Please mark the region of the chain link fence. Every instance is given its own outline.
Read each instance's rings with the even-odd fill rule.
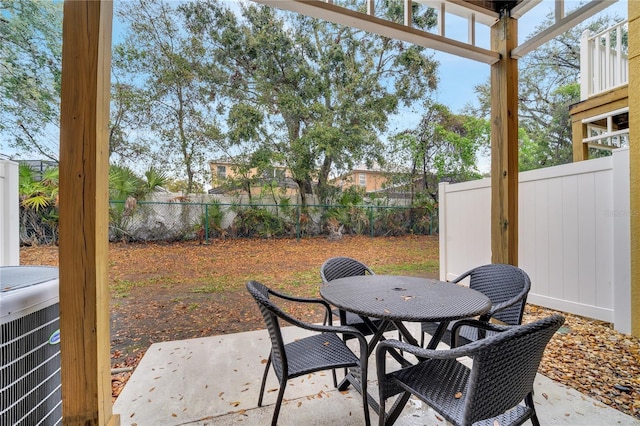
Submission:
[[[129,206],[126,202],[112,201],[110,215],[110,241],[156,241],[199,240],[207,242],[212,238],[302,238],[306,236],[326,235],[330,238],[338,238],[344,235],[362,235],[379,236],[417,234],[434,234],[438,232],[437,211],[424,208],[397,206],[373,206],[309,205],[305,206],[288,204],[227,204],[216,202],[210,203],[141,201]]]
[[[300,238],[323,235],[337,240],[344,235],[394,236],[413,234],[423,235],[436,234],[438,230],[438,213],[436,209],[401,206],[383,206],[371,205],[353,206],[333,205],[253,204],[210,202],[160,201],[111,201],[109,213],[109,240],[113,242],[120,241],[171,241],[194,240],[205,242],[215,238]],[[57,243],[57,214],[41,218],[36,216],[33,211],[21,208],[20,238],[23,245]]]
[[[39,212],[32,209],[28,209],[21,206],[19,212],[20,223],[19,236],[21,245],[53,244],[57,243],[58,235],[58,224],[57,209],[53,208],[41,209]]]

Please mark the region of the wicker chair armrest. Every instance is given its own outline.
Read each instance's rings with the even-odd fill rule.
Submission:
[[[389,351],[399,351],[406,360],[406,354],[412,354],[416,356],[420,362],[428,362],[427,359],[454,359],[465,356],[472,356],[480,341],[477,341],[461,347],[447,350],[436,350],[423,348],[419,346],[415,346],[408,343],[393,339],[388,339],[378,343],[376,350],[376,364],[380,393],[380,398],[391,396],[396,394],[402,392],[401,388],[393,384],[393,380],[390,380],[387,373],[387,367],[386,356]],[[408,365],[415,361],[407,360]]]
[[[279,308],[275,307],[274,311],[281,319],[290,324],[310,331],[321,332],[326,332],[352,335],[359,339],[361,338],[365,343],[366,347],[366,340],[363,334],[355,328],[350,326],[339,326],[309,323],[296,318],[290,315]]]
[[[363,334],[355,328],[350,326],[334,326],[314,324],[309,323],[301,322],[297,319],[299,327],[312,331],[321,332],[327,332],[352,335],[356,337],[360,335],[364,338]]]
[[[317,298],[313,298],[297,297],[282,293],[276,291],[272,289],[268,289],[269,293],[279,298],[284,300],[291,301],[299,303],[318,304],[322,305],[325,311],[324,320],[323,324],[328,324],[330,327],[332,324],[332,314],[331,307],[329,303],[322,299]]]
[[[475,352],[486,345],[486,339],[475,341],[467,345],[455,348],[442,350],[428,349],[412,345],[408,343],[393,339],[388,339],[378,343],[376,350],[376,362],[378,370],[378,377],[386,375],[386,364],[385,360],[387,352],[394,349],[402,352],[411,354],[415,356],[419,359],[453,359],[466,356],[472,357]]]
[[[293,296],[286,294],[278,292],[272,289],[269,289],[269,293],[279,298],[290,301],[305,303],[319,303],[324,305],[329,308],[330,304],[323,299],[317,298],[310,298]]]
[[[316,332],[329,333],[333,333],[351,335],[359,341],[359,356],[362,367],[367,369],[368,349],[368,343],[363,333],[351,326],[339,326],[323,325],[308,323],[297,319],[281,311],[285,315],[283,316],[278,313],[278,315],[286,321],[303,329]]]
[[[481,319],[480,320],[472,319],[467,319],[465,320],[456,321],[452,327],[451,332],[451,348],[454,348],[458,346],[457,344],[459,336],[460,330],[463,327],[471,327],[487,331],[493,331],[500,332],[508,330],[510,326],[503,325],[491,323],[485,321]]]
[[[470,269],[457,277],[454,279],[450,281],[453,283],[458,283],[470,275],[473,271],[473,269]]]
[[[490,311],[480,317],[482,321],[483,320],[488,321],[488,319],[494,316],[498,312],[514,305],[521,302],[526,298],[530,288],[529,286],[525,286],[520,293],[506,301],[492,305]]]

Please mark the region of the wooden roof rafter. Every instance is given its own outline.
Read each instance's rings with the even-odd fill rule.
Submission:
[[[330,3],[318,0],[254,0],[258,3],[302,14],[308,16],[360,29],[387,37],[412,43],[416,45],[441,51],[488,64],[494,64],[500,60],[500,55],[490,50],[411,27],[408,22],[401,24],[383,19],[373,15],[374,11],[372,2],[367,2],[369,14],[352,10]],[[405,17],[405,21],[410,21],[409,17]]]
[[[365,0],[366,12],[360,12],[337,5],[331,0],[253,0],[259,3],[375,33],[383,36],[408,42],[418,45],[491,65],[500,60],[500,55],[496,52],[475,45],[475,22],[490,26],[499,19],[501,13],[509,13],[512,18],[519,19],[543,0],[415,0],[415,2],[438,10],[438,35],[411,27],[411,0],[404,0],[406,13],[402,24],[394,22],[375,16],[374,0]],[[565,0],[555,0],[555,23],[549,27],[513,49],[511,53],[511,58],[520,58],[545,43],[618,1],[619,0],[591,0],[565,17]],[[466,18],[469,24],[469,38],[468,43],[446,37],[444,27],[446,12]]]
[[[555,17],[555,23],[549,27],[526,41],[511,51],[511,57],[519,59],[548,41],[565,32],[592,16],[617,2],[619,0],[592,0],[571,13],[565,16],[564,11],[564,0],[556,0]]]

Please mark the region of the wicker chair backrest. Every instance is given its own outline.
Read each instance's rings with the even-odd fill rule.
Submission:
[[[325,284],[336,279],[345,277],[374,274],[372,270],[360,261],[347,257],[332,257],[324,262],[320,269],[321,279]]]
[[[471,424],[480,420],[493,417],[505,412],[522,401],[528,393],[532,392],[534,380],[546,346],[553,335],[564,322],[564,318],[559,315],[554,315],[532,323],[526,324],[484,339],[482,346],[473,356],[473,365],[466,392],[468,392],[463,416],[465,424]]]
[[[286,354],[284,347],[284,341],[281,332],[280,326],[276,312],[281,311],[269,298],[269,289],[262,284],[256,281],[251,281],[246,284],[248,290],[258,304],[269,334],[272,346],[271,356],[274,369],[279,382],[282,382],[283,377],[288,377],[288,366]]]
[[[520,301],[511,306],[497,312],[492,317],[510,325],[517,325],[521,323],[528,293],[530,289],[530,280],[528,275],[521,269],[512,265],[502,264],[488,264],[473,269],[456,280],[457,281],[467,276],[470,276],[470,288],[479,291],[485,295],[490,299],[493,306],[511,299],[515,297],[519,297]]]

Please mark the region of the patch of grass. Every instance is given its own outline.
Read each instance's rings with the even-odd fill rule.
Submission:
[[[197,303],[192,303],[188,305],[187,309],[192,312],[192,311],[196,310],[199,306],[199,304]]]
[[[189,291],[192,293],[204,293],[208,294],[215,293],[219,293],[228,290],[228,289],[224,284],[216,282],[217,283],[213,283],[197,287],[194,288]]]
[[[374,268],[377,274],[392,275],[418,275],[427,273],[432,274],[437,274],[439,271],[439,262],[435,261],[429,261],[422,263],[401,264],[391,265],[386,265]]]
[[[114,298],[125,298],[129,296],[132,288],[146,285],[144,281],[140,281],[120,280],[116,279],[110,287]]]
[[[200,286],[194,288],[189,291],[192,293],[220,293],[229,290],[234,285],[228,277],[218,277],[214,278],[211,278],[199,280],[200,281],[206,281],[206,283]]]
[[[144,287],[156,285],[167,280],[165,278],[157,277],[152,278],[144,279],[145,280],[136,281],[116,279],[114,281],[110,286],[110,288],[114,298],[125,298],[129,296],[133,288],[140,287]],[[160,286],[164,288],[166,285]]]
[[[300,297],[319,297],[318,291],[321,284],[321,280],[318,271],[314,269],[303,271],[292,271],[290,273],[276,277],[272,276],[264,276],[253,279],[264,283],[273,288],[286,294],[291,294]]]
[[[288,280],[292,286],[298,287],[307,286],[315,284],[321,284],[321,279],[318,270],[306,270],[308,271],[295,272],[292,277]]]

